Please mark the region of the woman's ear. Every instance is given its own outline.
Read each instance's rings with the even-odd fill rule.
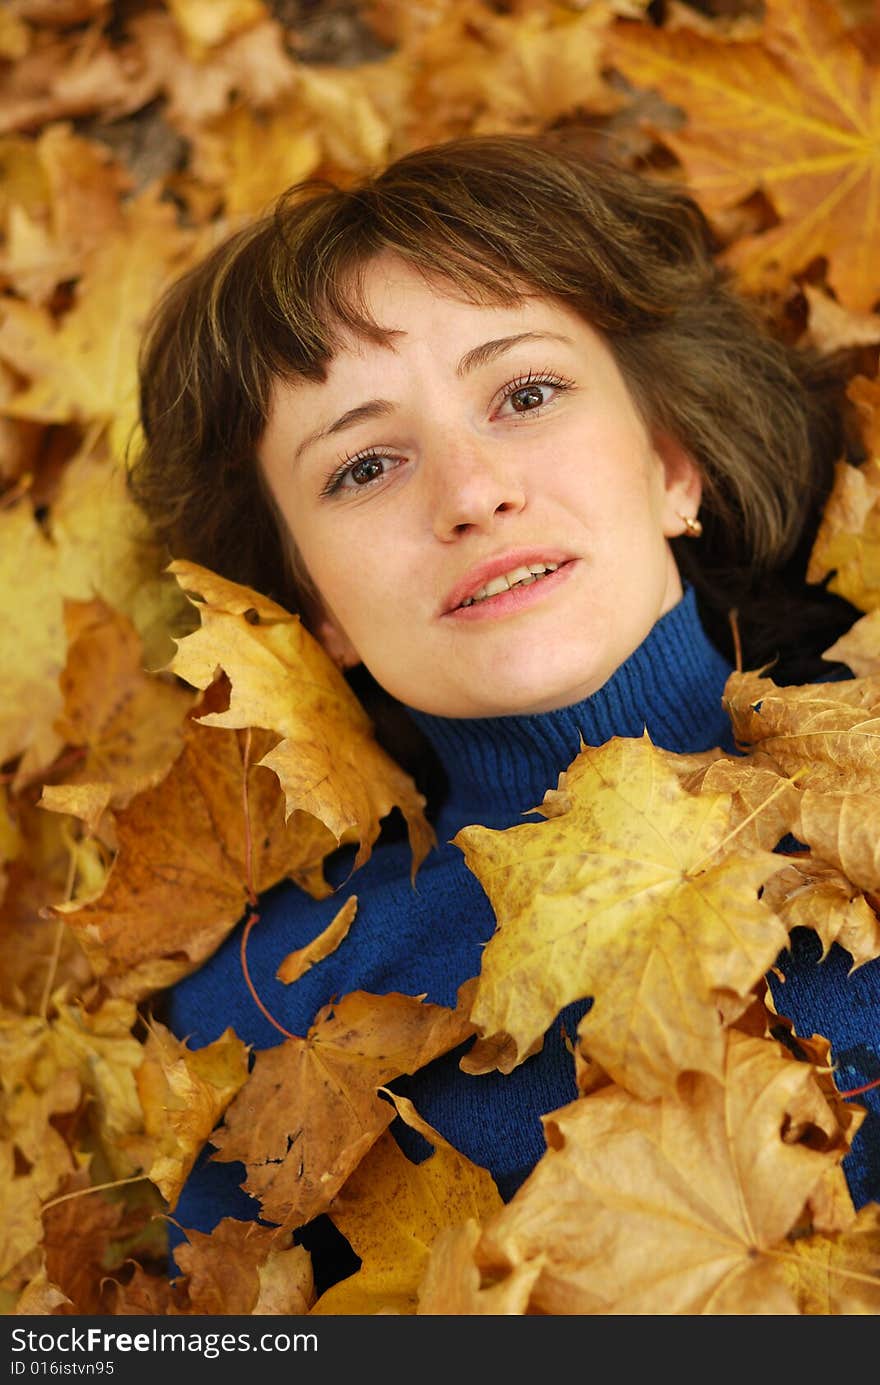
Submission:
[[[323,614],[318,621],[316,627],[316,638],[333,661],[342,671],[351,668],[361,663],[360,656],[347,636],[329,616]]]
[[[660,432],[654,439],[655,450],[663,468],[665,495],[663,510],[663,532],[666,537],[673,537],[689,531],[688,520],[696,520],[702,496],[702,479],[699,467],[686,447],[670,434]]]

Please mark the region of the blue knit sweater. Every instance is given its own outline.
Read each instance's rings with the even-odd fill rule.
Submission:
[[[438,843],[410,884],[411,854],[406,840],[378,842],[369,861],[347,881],[353,852],[340,852],[328,863],[327,878],[345,892],[318,902],[287,880],[262,896],[260,922],[249,939],[248,960],[256,989],[270,1010],[290,1032],[305,1035],[321,1006],[354,990],[427,995],[428,1001],[454,1007],[459,985],[479,973],[482,951],[496,923],[488,899],[450,840],[462,826],[477,823],[501,830],[522,821],[585,743],[598,747],[613,736],[639,737],[646,727],[656,746],[679,752],[735,748],[720,696],[730,668],[702,631],[693,590],[688,587],[682,600],[657,623],[644,642],[595,695],[578,704],[547,714],[460,720],[411,713],[444,765],[450,788],[435,820]],[[458,1069],[463,1047],[391,1085],[411,1099],[420,1115],[474,1162],[491,1170],[504,1200],[509,1199],[546,1149],[540,1117],[576,1098],[573,1063],[562,1036],[573,1033],[589,1002],[568,1006],[547,1034],[543,1049],[509,1074],[465,1075]],[[850,957],[836,945],[819,966],[816,934],[799,928],[792,937],[792,956],[783,956],[784,984],[770,977],[775,1003],[802,1036],[820,1033],[831,1040],[844,1087],[857,1086],[880,1074],[880,960],[867,964],[847,978]],[[241,977],[238,929],[200,969],[170,992],[169,1022],[175,1033],[201,1048],[231,1026],[241,1039],[260,1050],[282,1041],[253,1002]],[[182,1227],[208,1231],[224,1216],[255,1218],[259,1205],[242,1191],[243,1165],[210,1162],[208,1147],[187,1182],[174,1214]],[[308,943],[330,923],[343,897],[357,893],[358,914],[344,943],[291,986],[275,980],[281,958]],[[871,1110],[844,1165],[856,1205],[880,1198],[880,1092],[861,1098]],[[391,1128],[411,1157],[423,1157],[429,1147],[399,1121]],[[335,1271],[317,1266],[319,1286],[333,1281]]]

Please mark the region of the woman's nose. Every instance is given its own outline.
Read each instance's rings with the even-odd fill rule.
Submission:
[[[433,529],[437,537],[445,541],[453,539],[470,530],[488,533],[494,529],[500,515],[517,513],[524,507],[526,499],[522,482],[508,455],[506,462],[501,447],[462,446],[452,443],[441,449],[430,470],[432,474],[431,497]]]

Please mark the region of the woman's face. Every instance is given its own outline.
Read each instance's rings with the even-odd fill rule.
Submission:
[[[667,538],[685,531],[682,515],[695,515],[701,490],[695,466],[679,444],[649,435],[605,341],[574,312],[550,299],[533,297],[513,306],[473,305],[442,284],[430,284],[394,255],[384,254],[370,263],[364,278],[371,315],[392,335],[385,346],[351,336],[333,359],[325,382],[278,382],[260,451],[261,466],[325,609],[317,634],[333,656],[364,664],[389,694],[416,709],[449,717],[537,713],[571,704],[597,691],[683,593]]]

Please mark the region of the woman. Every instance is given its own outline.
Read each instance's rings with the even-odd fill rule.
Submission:
[[[248,951],[251,974],[262,1001],[290,1033],[305,1034],[322,1005],[353,990],[401,992],[453,1007],[460,985],[475,975],[496,923],[488,900],[450,838],[468,823],[504,829],[523,819],[585,744],[643,734],[668,751],[735,750],[721,695],[741,641],[743,668],[773,663],[777,683],[848,674],[817,657],[856,616],[845,602],[803,584],[803,569],[841,445],[833,371],[777,342],[719,272],[708,227],[691,198],[670,186],[589,162],[573,145],[548,136],[466,139],[413,153],[357,187],[301,186],[182,280],[159,307],[145,346],[141,375],[145,444],[131,483],[174,557],[189,557],[296,610],[368,703],[383,737],[428,791],[438,844],[410,886],[411,853],[392,823],[356,879],[358,919],[340,948],[288,988],[274,978],[279,960],[328,926],[339,900],[314,901],[289,881],[267,895]],[[462,1073],[460,1048],[394,1085],[457,1148],[490,1171],[507,1200],[545,1151],[541,1117],[577,1095],[567,1039],[590,1003],[587,997],[561,1013],[538,1052],[507,1075]],[[170,994],[171,1025],[199,1047],[228,1027],[259,1050],[280,1041],[244,986],[237,934]],[[853,988],[877,1002],[880,976],[875,962],[846,982],[847,955],[838,949],[818,968],[812,934],[786,967],[785,1011],[800,1033],[852,1034]],[[223,1215],[254,1217],[260,1208],[240,1190],[241,1166],[210,1162],[205,1151],[174,1214],[181,1226],[209,1230]],[[868,1121],[845,1167],[856,1202],[878,1195],[876,1133]],[[346,1256],[306,1227],[321,1288],[354,1266]],[[334,886],[346,881],[352,853],[339,851],[326,872]],[[401,1130],[398,1139],[417,1158],[418,1137]]]

